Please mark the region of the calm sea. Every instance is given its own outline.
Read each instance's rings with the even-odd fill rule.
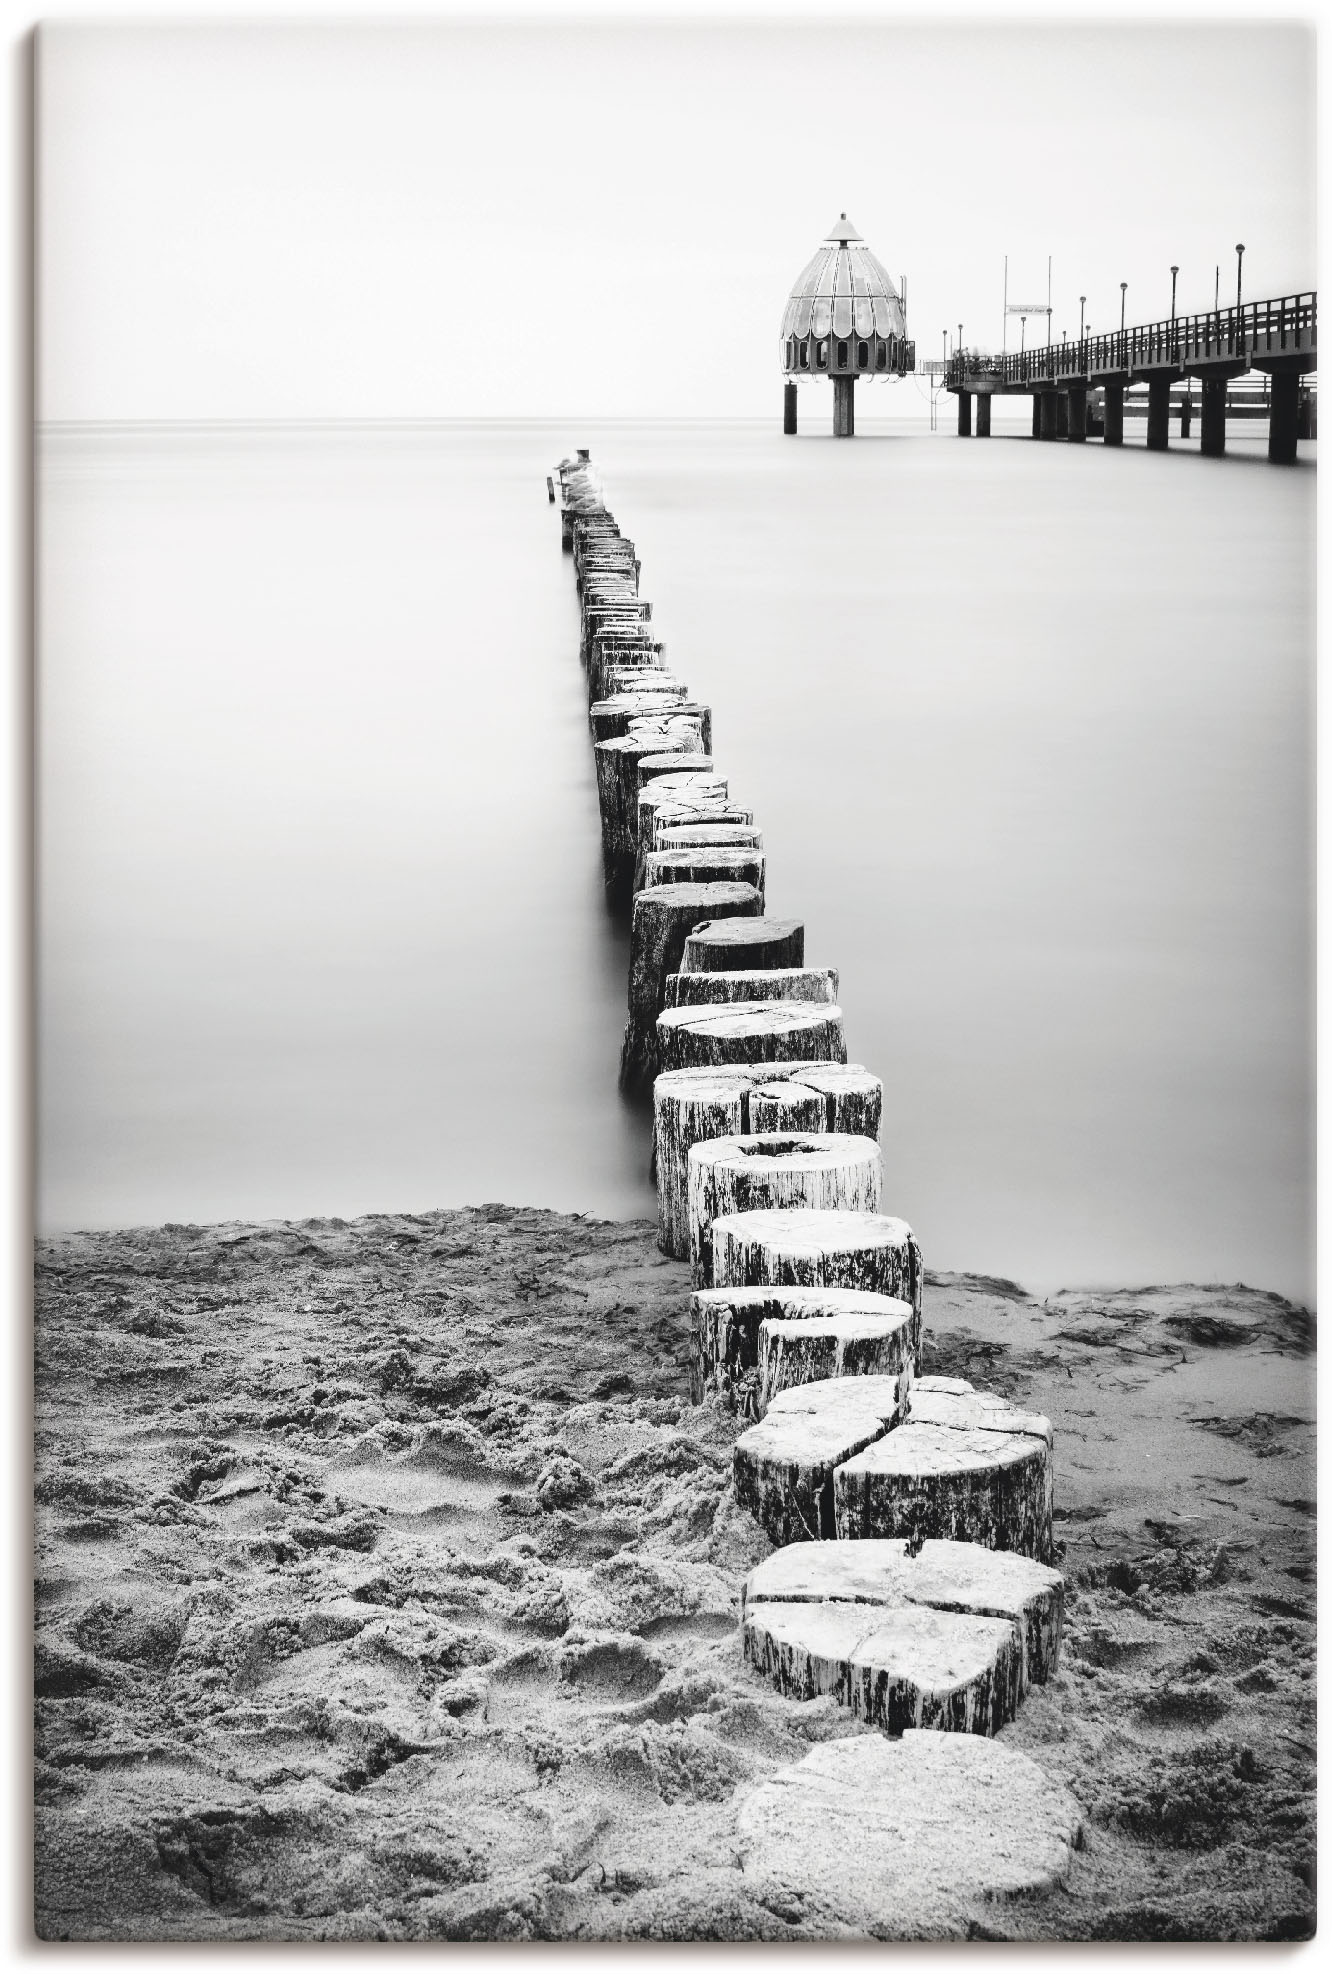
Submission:
[[[822,418],[796,442],[771,425],[70,429],[44,435],[40,495],[40,1220],[47,1227],[336,1214],[502,1200],[619,1216],[651,1211],[645,1121],[616,1096],[627,943],[601,906],[597,816],[573,585],[543,476],[565,450],[590,445],[620,523],[635,539],[671,664],[714,709],[716,756],[766,832],[770,912],[804,916],[809,961],[839,967],[850,1054],[884,1078],[886,1205],[913,1222],[931,1265],[1001,1272],[1031,1285],[1235,1280],[1312,1297],[1312,905],[1314,468],[1268,469],[1262,425],[1233,429],[1226,460],[1144,452],[1140,424],[1121,453],[1003,437],[972,443],[884,422],[838,444]]]

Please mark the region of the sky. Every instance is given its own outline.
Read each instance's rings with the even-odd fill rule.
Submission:
[[[874,23],[665,21],[45,25],[37,39],[38,410],[45,420],[772,416],[780,393],[778,330],[788,290],[842,209],[892,273],[907,275],[909,326],[921,355],[939,355],[960,322],[968,346],[1000,347],[1005,254],[1011,298],[1043,298],[1051,259],[1055,336],[1078,325],[1117,326],[1123,280],[1130,322],[1168,315],[1173,262],[1181,311],[1211,306],[1218,263],[1223,301],[1234,296],[1237,241],[1245,242],[1244,293],[1254,299],[1315,286],[1314,32],[1300,23]],[[876,386],[868,412],[910,412],[905,386]]]

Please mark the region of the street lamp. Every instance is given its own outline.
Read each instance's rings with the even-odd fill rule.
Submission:
[[[1025,315],[1020,315],[1020,354],[1024,353],[1025,347]]]
[[[1125,315],[1127,282],[1122,280],[1120,284],[1121,290],[1121,336],[1124,332],[1125,328]]]
[[[1176,319],[1176,285],[1179,268],[1177,264],[1171,264],[1172,284],[1171,318],[1172,322]]]
[[[1238,243],[1236,247],[1237,259],[1237,294],[1236,309],[1238,314],[1242,304],[1242,259],[1245,248],[1243,243]]]
[[[959,322],[957,336],[957,348],[960,358],[962,350],[962,333],[963,325]]]
[[[1079,341],[1083,339],[1085,332],[1085,307],[1086,297],[1084,295],[1079,297],[1080,303],[1080,320]]]

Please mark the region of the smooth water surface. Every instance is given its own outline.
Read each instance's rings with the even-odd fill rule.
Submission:
[[[713,708],[717,761],[765,829],[770,910],[806,918],[808,960],[840,968],[850,1054],[884,1077],[887,1206],[913,1221],[931,1266],[978,1268],[1046,1289],[1065,1283],[1235,1279],[1312,1297],[1312,841],[1314,469],[1268,469],[1261,425],[1213,462],[1188,447],[1148,456],[1136,431],[1122,452],[872,425],[853,444],[782,435],[761,425],[53,431],[44,439],[41,508],[41,1219],[48,1227],[408,1209],[493,1198],[615,1215],[651,1210],[645,1125],[615,1094],[626,946],[601,907],[597,822],[572,583],[543,476],[574,443],[590,444],[621,526],[635,538],[671,664]]]

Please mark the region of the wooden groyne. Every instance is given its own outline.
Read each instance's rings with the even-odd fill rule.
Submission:
[[[1064,1580],[1052,1566],[1053,1434],[1049,1424],[961,1381],[924,1376],[924,1262],[911,1226],[887,1210],[879,1145],[885,1087],[869,1068],[849,1061],[835,967],[808,963],[804,920],[766,915],[769,874],[758,820],[718,765],[711,708],[666,666],[634,543],[621,534],[587,452],[562,461],[549,483],[577,580],[608,903],[631,927],[621,1087],[652,1095],[659,1247],[691,1264],[691,1398],[728,1407],[746,1425],[734,1447],[733,1492],[778,1547],[744,1586],[743,1650],[755,1669],[796,1699],[833,1692],[853,1714],[894,1736],[913,1727],[991,1736],[1058,1664]],[[999,1761],[993,1777],[1019,1845],[1041,1803],[1030,1776]],[[789,1773],[796,1791],[814,1801],[821,1785],[809,1761]],[[910,1763],[883,1769],[885,1790],[915,1771]]]

